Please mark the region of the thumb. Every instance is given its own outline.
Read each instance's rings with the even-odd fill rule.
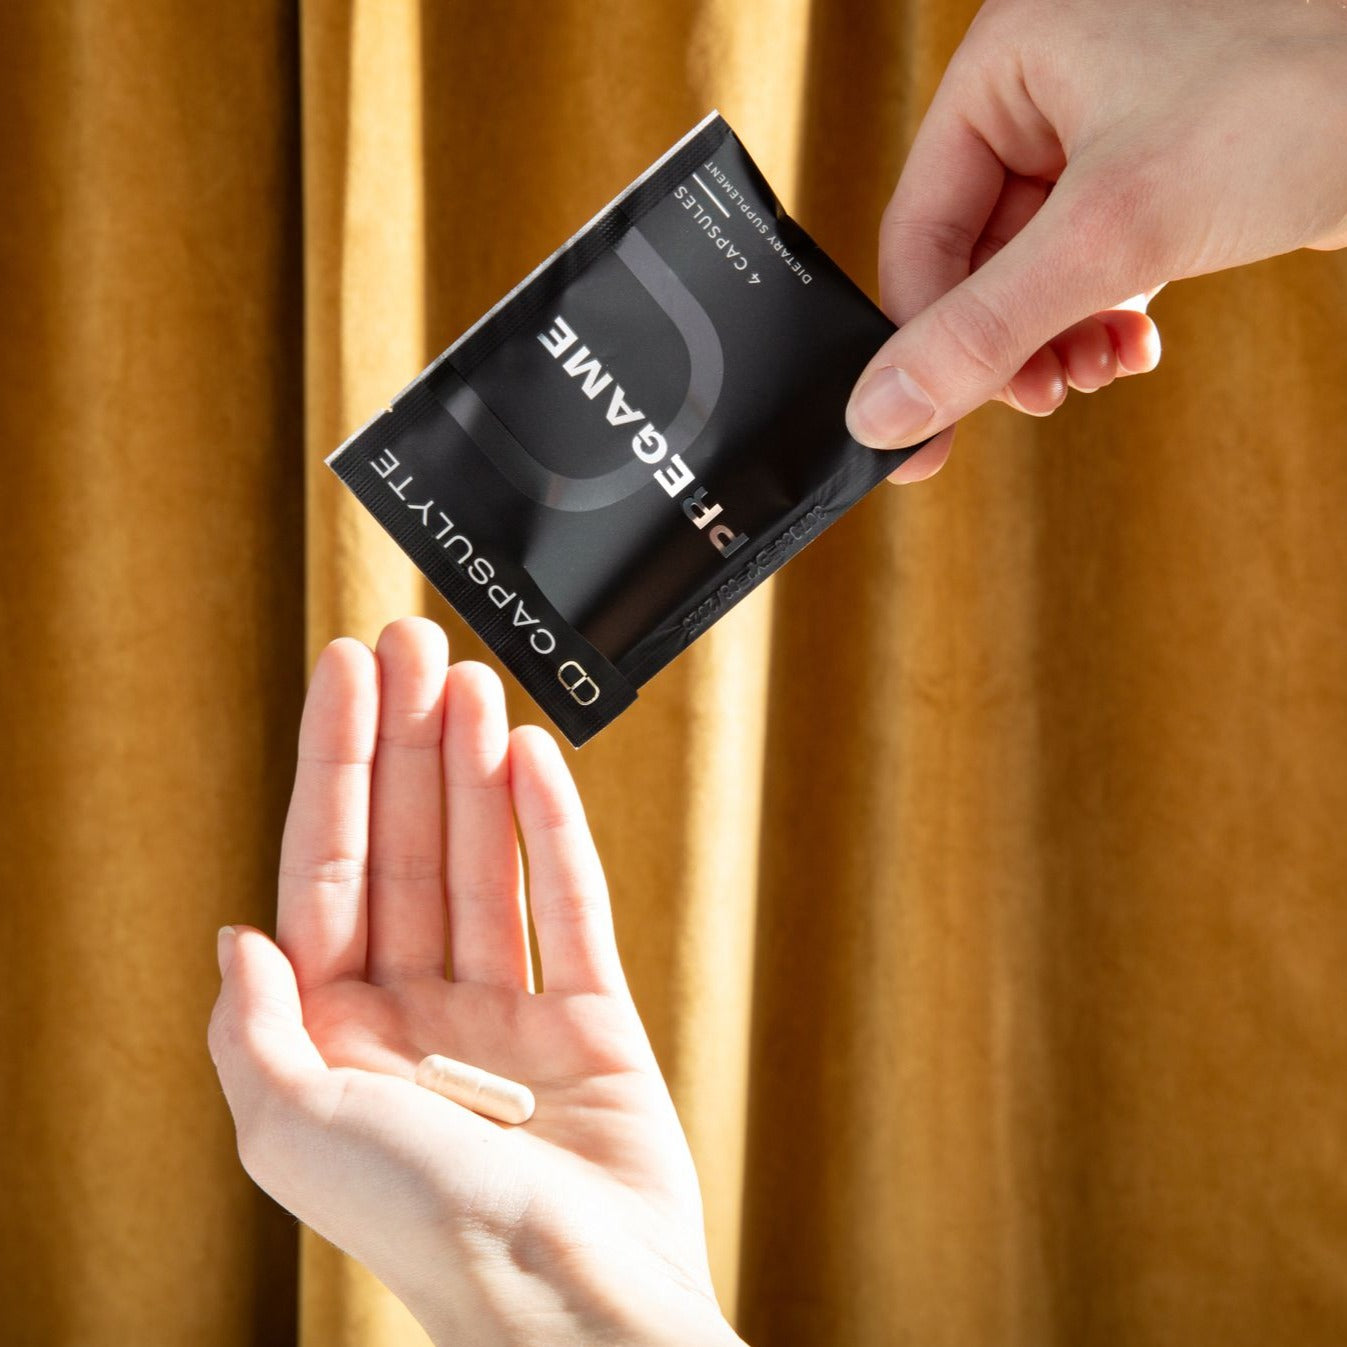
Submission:
[[[293,966],[278,946],[259,930],[241,926],[223,928],[218,936],[222,984],[211,1018],[207,1041],[239,1134],[241,1152],[245,1149],[245,1138],[254,1134],[265,1111],[274,1113],[277,1103],[284,1110],[317,1103],[330,1077],[326,1065],[305,1028]]]
[[[1001,391],[1034,352],[1076,322],[1146,288],[1134,278],[1125,212],[1112,192],[1097,185],[1109,181],[1106,173],[1091,174],[1092,188],[1077,187],[1068,170],[1030,221],[990,260],[913,317],[884,344],[858,380],[847,409],[847,425],[854,438],[874,448],[900,448],[932,436]]]

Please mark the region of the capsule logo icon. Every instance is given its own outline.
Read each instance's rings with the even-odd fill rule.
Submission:
[[[600,688],[577,661],[567,659],[557,670],[558,680],[580,706],[588,706],[594,703],[600,695]]]

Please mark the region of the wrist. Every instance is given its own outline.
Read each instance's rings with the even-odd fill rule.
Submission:
[[[650,1305],[631,1306],[632,1314],[616,1316],[611,1326],[611,1337],[603,1340],[624,1347],[745,1347],[744,1343],[725,1318],[716,1303],[707,1297],[680,1306],[668,1305],[663,1313],[652,1313]]]
[[[665,1315],[653,1316],[647,1307],[632,1307],[630,1312],[595,1313],[568,1310],[537,1313],[523,1310],[497,1325],[496,1331],[485,1339],[501,1347],[747,1347],[713,1302],[682,1306]],[[462,1347],[465,1324],[482,1325],[473,1315],[445,1315],[439,1311],[415,1315],[436,1347]]]
[[[662,1261],[565,1257],[557,1261],[511,1258],[507,1267],[481,1269],[471,1294],[446,1301],[443,1292],[406,1301],[437,1347],[462,1347],[465,1326],[471,1325],[479,1341],[498,1347],[744,1347],[709,1290],[672,1263]]]

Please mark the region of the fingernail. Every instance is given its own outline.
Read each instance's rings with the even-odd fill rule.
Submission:
[[[871,448],[891,448],[917,436],[936,414],[933,402],[916,381],[904,370],[886,365],[865,377],[853,393],[846,412],[847,425],[852,437]]]
[[[231,924],[221,927],[217,936],[217,957],[221,978],[225,976],[232,961],[237,937],[237,931]]]

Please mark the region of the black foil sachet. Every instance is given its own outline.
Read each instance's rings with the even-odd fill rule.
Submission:
[[[876,452],[848,437],[843,414],[854,380],[894,327],[787,214],[725,120],[713,113],[469,330],[327,460],[329,464],[571,741],[578,746],[631,704],[640,686],[915,451]]]

